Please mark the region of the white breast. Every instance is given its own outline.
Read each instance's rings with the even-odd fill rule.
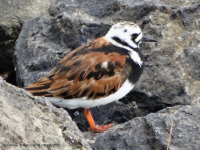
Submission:
[[[53,97],[47,97],[48,100],[55,105],[62,107],[71,109],[80,108],[90,108],[98,106],[107,104],[112,102],[118,100],[123,97],[133,89],[134,85],[127,80],[126,80],[120,89],[116,92],[115,93],[103,98],[92,100],[87,100],[86,97],[82,98],[70,99],[64,99]]]

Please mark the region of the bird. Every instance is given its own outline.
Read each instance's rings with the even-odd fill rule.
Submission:
[[[34,83],[24,88],[35,96],[44,96],[53,104],[57,106],[70,109],[83,108],[83,111],[90,126],[87,130],[91,130],[96,133],[107,131],[114,125],[112,123],[107,125],[97,125],[94,120],[90,111],[90,108],[107,104],[120,99],[127,95],[132,90],[142,74],[144,65],[145,58],[140,48],[140,44],[143,42],[156,42],[158,41],[143,35],[139,26],[133,22],[127,21],[123,21],[117,23],[112,26],[105,36],[100,37],[85,45],[79,47],[69,53],[48,73],[43,77],[42,77]]]

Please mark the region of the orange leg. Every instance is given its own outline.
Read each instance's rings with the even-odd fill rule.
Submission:
[[[89,109],[85,109],[83,110],[86,117],[90,125],[90,129],[89,127],[88,130],[91,130],[95,133],[99,133],[104,131],[108,131],[109,129],[107,128],[109,128],[114,124],[110,124],[101,126],[96,125],[94,120]]]

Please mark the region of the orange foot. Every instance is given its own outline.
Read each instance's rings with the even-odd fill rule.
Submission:
[[[109,128],[113,126],[113,123],[109,124],[100,126],[99,125],[95,125],[95,128],[89,127],[88,130],[92,130],[94,133],[98,133],[106,131],[109,131],[108,127]]]
[[[109,128],[114,125],[112,123],[107,125],[104,125],[100,126],[96,125],[94,120],[89,109],[85,109],[83,110],[85,115],[87,119],[89,124],[90,124],[90,128],[89,126],[88,130],[92,130],[94,133],[98,133],[106,131],[110,130],[107,128]]]

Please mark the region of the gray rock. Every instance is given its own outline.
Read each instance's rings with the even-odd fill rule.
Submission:
[[[184,49],[184,54],[185,52],[184,58],[183,56],[182,60],[184,63],[184,68],[188,71],[189,75],[193,77],[194,79],[199,80],[200,80],[200,50],[195,47],[194,48],[192,47],[188,47]],[[194,42],[196,41],[195,39]]]
[[[13,150],[17,148],[17,147],[22,150],[29,149],[45,149],[43,150],[52,149],[65,149],[69,150],[80,149],[89,150],[90,148],[86,142],[82,134],[75,124],[71,119],[71,118],[65,110],[56,108],[43,97],[35,97],[31,96],[28,92],[24,90],[11,85],[2,80],[0,76],[0,149],[4,149]]]
[[[36,18],[31,20],[23,26],[20,36],[17,41],[15,55],[15,60],[14,58],[16,68],[17,76],[17,82],[18,86],[26,86],[36,81],[39,77],[43,76],[53,67],[68,53],[72,50],[81,45],[87,43],[87,40],[91,41],[90,39],[95,39],[99,36],[103,36],[108,30],[110,26],[106,25],[102,25],[90,23],[85,23],[81,22],[81,18],[70,19],[71,16],[64,13],[56,17],[44,16],[40,18]],[[89,37],[90,34],[90,38],[83,38],[85,37]],[[26,53],[23,52],[26,51]]]
[[[13,16],[12,18],[4,18],[0,17],[0,61],[0,74],[8,70],[14,70],[13,60],[14,50],[14,46],[15,42],[19,35],[22,25],[22,24],[17,18]]]
[[[14,70],[13,59],[15,42],[18,37],[22,27],[24,23],[31,19],[41,15],[45,13],[47,13],[48,6],[50,5],[51,0],[38,1],[26,0],[21,0],[20,2],[17,0],[13,0],[9,1],[5,0],[1,0],[0,3],[0,61],[0,74],[8,70]]]
[[[200,111],[200,107],[195,105],[189,106],[178,106],[171,108],[167,108],[155,113],[150,114],[144,117],[139,117],[129,121],[123,124],[118,125],[114,127],[108,132],[101,133],[97,134],[89,133],[84,133],[89,142],[91,146],[94,150],[114,150],[112,149],[121,150],[153,150],[157,149],[162,150],[166,150],[168,142],[170,130],[172,125],[172,131],[170,144],[169,149],[174,150],[181,150],[185,149],[189,150],[200,149],[200,122],[199,117]]]

